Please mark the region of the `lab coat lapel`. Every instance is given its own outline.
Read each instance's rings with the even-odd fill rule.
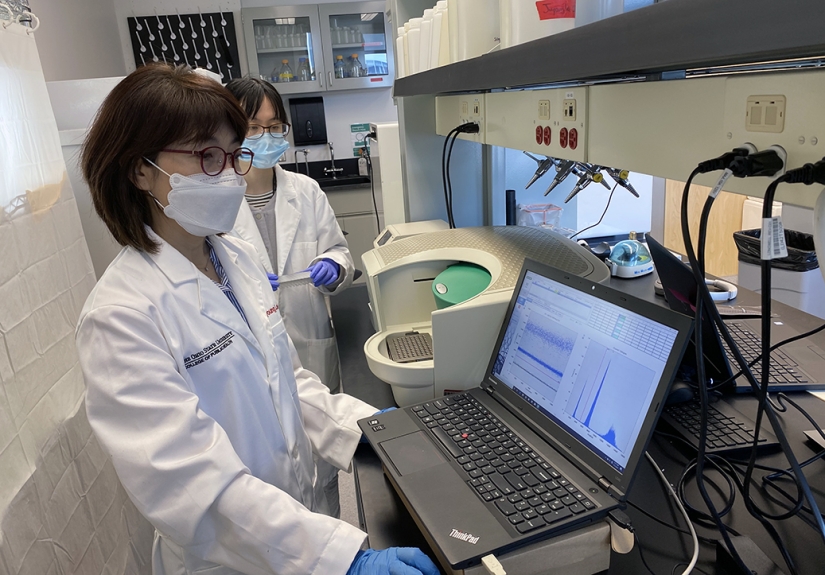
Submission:
[[[300,212],[297,199],[297,193],[290,178],[285,177],[283,170],[280,166],[276,166],[277,187],[275,208],[276,220],[276,232],[278,275],[283,275],[285,268],[298,227],[300,219]]]
[[[201,314],[223,325],[239,335],[253,346],[257,351],[263,355],[260,345],[247,324],[228,299],[210,278],[201,273],[186,257],[147,227],[150,238],[161,244],[161,249],[155,254],[147,254],[174,286],[179,286],[188,282],[197,283],[199,305]],[[215,241],[213,237],[213,246]]]

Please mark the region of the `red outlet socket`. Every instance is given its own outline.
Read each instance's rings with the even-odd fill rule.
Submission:
[[[577,129],[573,128],[569,131],[569,137],[568,137],[570,149],[575,150],[578,144],[578,136]]]
[[[543,127],[541,126],[537,126],[535,132],[535,136],[537,144],[541,144],[543,140]]]
[[[568,145],[568,132],[567,128],[563,128],[560,131],[559,136],[559,140],[560,146],[565,149]]]
[[[548,146],[550,145],[551,141],[552,132],[551,127],[547,126],[548,127],[544,127],[543,134],[543,143]]]

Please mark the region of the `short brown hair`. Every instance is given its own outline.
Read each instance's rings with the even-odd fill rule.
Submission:
[[[248,76],[246,77],[233,79],[225,86],[237,99],[249,118],[253,118],[257,113],[265,98],[269,99],[275,110],[280,121],[287,123],[287,117],[285,107],[282,98],[273,85],[266,81],[254,77]]]
[[[158,246],[146,233],[145,226],[151,224],[151,197],[133,183],[133,178],[144,157],[154,161],[161,150],[173,143],[198,143],[210,139],[220,127],[227,123],[240,142],[244,139],[248,126],[246,115],[229,92],[217,82],[195,73],[188,67],[154,63],[138,68],[118,84],[105,99],[92,124],[81,151],[81,166],[84,178],[88,184],[96,211],[119,244],[152,253],[158,251]]]

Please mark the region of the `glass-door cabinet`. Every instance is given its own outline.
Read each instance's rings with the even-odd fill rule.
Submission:
[[[328,88],[332,90],[380,87],[391,87],[394,76],[394,62],[388,26],[384,11],[387,4],[383,1],[325,4],[319,5],[324,57]]]
[[[281,94],[295,94],[321,91],[326,90],[324,60],[321,49],[321,28],[317,5],[248,8],[242,11],[244,34],[250,75],[271,81]]]

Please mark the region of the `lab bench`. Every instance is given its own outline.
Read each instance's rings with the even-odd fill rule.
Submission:
[[[430,553],[426,541],[384,475],[378,458],[369,445],[361,445],[356,453],[354,462],[356,490],[361,527],[368,532],[370,547],[417,546]],[[367,307],[368,297],[365,286],[356,286],[332,299],[333,318],[336,325],[342,364],[343,387],[346,391],[380,408],[394,405],[390,387],[370,373],[363,355],[363,343],[373,332]],[[693,551],[690,537],[656,523],[629,505],[626,511],[631,518],[648,563],[655,573],[670,573],[678,562],[687,564]],[[798,519],[774,523],[802,575],[820,574],[825,563],[825,545],[818,533]],[[684,520],[648,462],[642,462],[628,497],[629,501],[669,524],[685,529]],[[729,526],[748,536],[782,568],[786,569],[778,550],[763,527],[748,513],[740,495],[725,520]],[[673,484],[677,482],[691,455],[657,432],[651,441],[648,450]],[[801,462],[814,454],[803,433],[813,427],[801,414],[790,408],[778,416],[797,457]],[[611,286],[634,296],[666,305],[653,291],[655,274],[631,280],[610,279]],[[775,301],[772,310],[781,315],[785,322],[802,332],[821,326],[822,320]],[[612,553],[609,575],[625,575],[646,573],[638,548],[625,555]],[[825,464],[820,460],[805,468],[806,476],[820,503],[825,505]],[[806,392],[793,394],[793,398],[820,423],[825,422],[825,402]],[[723,574],[715,565],[715,548],[701,544],[698,567],[708,574]],[[747,395],[729,398],[735,409],[755,418],[757,400]],[[760,305],[759,294],[740,288],[738,298],[732,302],[739,305]],[[778,467],[785,467],[781,452],[760,457],[757,462]],[[703,503],[693,482],[687,488],[688,499],[701,508]],[[696,526],[698,535],[718,539],[718,533]],[[825,334],[821,333],[811,337],[812,342],[825,349]],[[721,509],[721,499],[714,493],[714,498]]]

